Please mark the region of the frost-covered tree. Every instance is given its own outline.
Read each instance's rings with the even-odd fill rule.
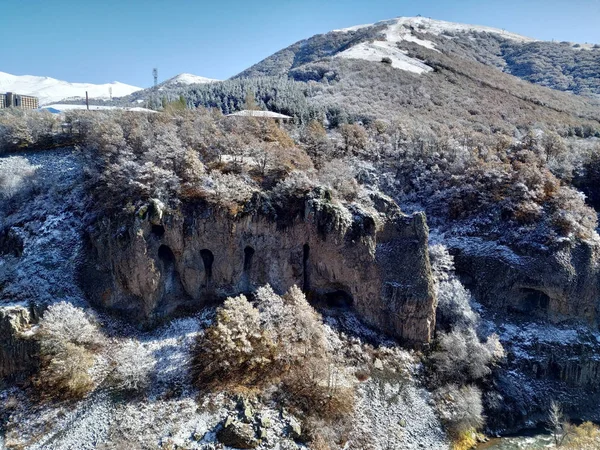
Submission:
[[[115,388],[127,391],[140,391],[148,386],[156,361],[152,353],[140,343],[133,339],[129,339],[123,342],[120,342],[110,355],[111,364],[113,368],[110,374],[110,382]]]
[[[21,192],[32,186],[32,178],[39,166],[31,165],[26,158],[19,156],[12,157],[4,158],[0,160],[0,198],[11,198]]]
[[[49,307],[40,320],[39,328],[36,337],[40,345],[41,367],[40,372],[36,378],[36,384],[44,395],[62,397],[84,397],[94,386],[94,382],[91,372],[95,359],[94,351],[104,342],[103,336],[87,314],[83,310],[65,302],[59,302]]]

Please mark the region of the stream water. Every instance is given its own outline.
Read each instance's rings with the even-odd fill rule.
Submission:
[[[533,432],[530,434],[526,434],[515,436],[509,436],[491,439],[487,442],[476,447],[477,450],[533,450],[553,448],[553,440],[551,435],[547,434],[536,434]]]

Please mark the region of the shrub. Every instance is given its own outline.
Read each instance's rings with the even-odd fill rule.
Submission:
[[[345,378],[328,351],[324,329],[319,314],[310,306],[301,290],[294,286],[283,296],[277,295],[269,285],[256,290],[254,307],[244,295],[234,298],[228,298],[218,310],[215,322],[197,342],[193,362],[193,374],[195,383],[202,388],[221,388],[246,391],[250,389],[265,389],[269,387],[280,403],[307,422],[335,424],[337,436],[354,409],[354,387]]]
[[[36,336],[40,343],[41,368],[35,383],[45,396],[67,398],[81,398],[93,389],[94,381],[90,373],[95,361],[94,351],[103,343],[103,336],[83,310],[65,302],[59,302],[49,307],[44,314],[40,321],[39,330]]]
[[[72,305],[72,304],[62,301],[48,307],[40,321],[39,332],[39,337],[46,346],[55,344],[68,343],[92,349],[100,346],[103,342],[103,336],[85,311]]]
[[[600,429],[597,425],[590,422],[585,422],[578,426],[567,424],[567,437],[562,447],[567,450],[595,450],[600,448]]]
[[[451,382],[463,384],[467,382],[479,380],[487,376],[491,371],[490,366],[504,356],[504,351],[496,335],[491,335],[484,344],[480,342],[474,331],[470,330],[455,330],[449,333],[440,333],[438,339],[438,349],[431,354],[431,363],[433,367],[433,377],[438,382]]]
[[[272,364],[275,347],[271,333],[261,327],[259,312],[247,299],[244,295],[233,298],[227,298],[222,306],[218,310],[215,324],[208,329],[199,339],[197,344],[193,362],[195,381],[200,387],[219,385],[223,386],[239,384],[250,384],[264,382],[264,374]]]
[[[25,191],[32,186],[32,178],[39,166],[35,166],[29,163],[28,159],[18,156],[14,156],[0,160],[0,197],[11,198],[21,192]]]
[[[82,398],[93,389],[94,383],[90,372],[94,364],[95,359],[93,353],[81,346],[68,342],[63,342],[58,346],[53,346],[51,352],[42,344],[42,366],[39,375],[34,382],[44,395],[62,398]]]
[[[155,359],[151,352],[135,340],[127,340],[118,346],[111,356],[111,362],[113,369],[110,375],[110,379],[111,383],[115,388],[127,391],[139,391],[145,388],[149,383],[152,372],[156,363]]]
[[[440,388],[434,392],[434,396],[439,414],[449,433],[453,440],[464,440],[468,435],[473,433],[482,426],[484,422],[481,392],[477,387],[469,385],[460,388],[453,384]]]
[[[440,244],[429,246],[429,254],[437,290],[438,304],[436,311],[436,327],[441,330],[448,331],[455,329],[473,329],[478,321],[478,316],[471,308],[471,297],[470,293],[460,282],[456,277],[454,273],[454,263],[453,258],[448,252],[447,248]]]

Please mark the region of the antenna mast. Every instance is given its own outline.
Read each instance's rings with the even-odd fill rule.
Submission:
[[[158,99],[157,86],[158,70],[157,68],[153,68],[153,71],[152,71],[154,79],[154,98],[155,108],[159,107],[158,106]]]

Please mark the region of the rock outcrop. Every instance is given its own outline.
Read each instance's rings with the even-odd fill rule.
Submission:
[[[323,191],[317,189],[286,208],[285,215],[274,210],[266,199],[257,196],[242,214],[233,217],[229,212],[204,202],[189,203],[174,211],[166,211],[160,202],[154,201],[137,212],[135,219],[125,226],[99,222],[90,241],[89,261],[82,277],[84,286],[92,302],[106,308],[119,311],[146,323],[168,316],[181,308],[200,308],[212,300],[251,291],[261,285],[270,284],[276,292],[282,293],[294,285],[300,286],[312,301],[354,307],[366,322],[413,345],[427,344],[432,337],[435,325],[435,298],[428,255],[428,229],[423,213],[406,216],[388,198],[375,198],[378,211],[354,207],[348,209],[331,201]]]
[[[38,350],[37,343],[28,333],[32,325],[32,318],[29,309],[23,306],[17,305],[0,307],[0,381],[22,381],[37,368],[37,356]]]
[[[562,248],[533,250],[529,249],[519,253],[505,246],[475,238],[452,239],[449,245],[455,260],[456,271],[464,285],[469,288],[478,301],[494,309],[520,313],[555,323],[573,320],[582,320],[596,330],[599,324],[600,290],[600,244],[592,242],[565,243]]]

